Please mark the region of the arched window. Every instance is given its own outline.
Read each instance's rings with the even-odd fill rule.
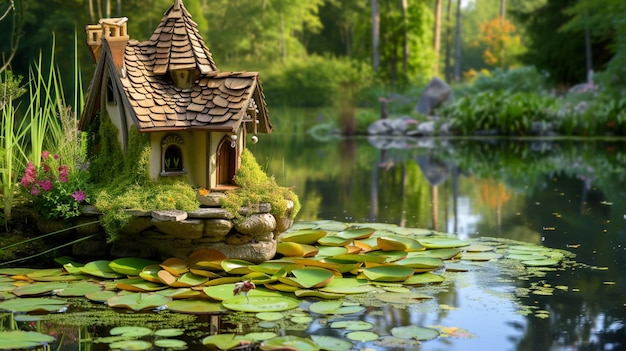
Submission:
[[[184,168],[184,162],[182,149],[183,142],[182,138],[173,134],[165,136],[161,141],[162,159],[161,175],[178,175],[186,172]]]

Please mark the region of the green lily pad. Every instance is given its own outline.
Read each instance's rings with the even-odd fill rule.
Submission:
[[[114,342],[109,345],[110,349],[118,349],[124,351],[138,351],[147,350],[153,347],[150,342],[142,340],[124,340],[122,341]]]
[[[264,351],[269,351],[277,349],[283,350],[287,348],[300,351],[319,351],[320,349],[318,345],[311,340],[295,336],[289,335],[287,336],[282,336],[270,339],[265,341],[260,345],[260,349]]]
[[[142,258],[119,258],[114,260],[109,263],[109,267],[114,271],[120,274],[125,275],[134,276],[138,276],[145,267],[152,265],[156,265],[160,262]]]
[[[443,266],[443,262],[440,258],[428,257],[409,257],[395,262],[395,264],[410,267],[417,271],[422,271],[422,272],[436,269]]]
[[[162,283],[166,284],[172,287],[190,287],[197,286],[203,284],[210,279],[205,276],[199,275],[189,272],[187,272],[179,276],[172,275],[169,271],[165,270],[161,270],[158,275]]]
[[[36,271],[36,269],[32,268],[0,268],[0,274],[5,275],[11,276],[20,275],[25,275],[32,272]]]
[[[348,351],[352,349],[353,344],[350,342],[336,337],[321,335],[310,335],[310,336],[314,343],[318,345],[321,350],[334,351]]]
[[[256,342],[258,342],[270,339],[278,336],[276,333],[272,332],[250,332],[252,333],[247,333],[244,337],[252,340]]]
[[[327,300],[335,299],[339,299],[344,297],[347,295],[336,293],[326,292],[318,290],[314,290],[300,289],[301,290],[297,290],[293,293],[298,297],[300,298],[307,297],[316,297]]]
[[[105,290],[103,291],[99,291],[91,293],[86,294],[85,297],[90,300],[96,302],[100,302],[102,303],[107,301],[108,299],[113,297],[117,295],[117,293],[113,291],[109,290]]]
[[[219,350],[228,350],[240,346],[242,341],[246,342],[250,342],[253,340],[239,335],[228,333],[224,334],[217,334],[206,337],[201,341],[205,346],[217,348]]]
[[[225,308],[236,311],[251,312],[278,312],[293,309],[299,305],[299,301],[293,298],[282,296],[249,296],[249,300],[244,296],[237,296],[223,301],[222,304]]]
[[[343,254],[348,252],[348,248],[341,246],[322,246],[318,247],[318,253],[315,257],[329,257],[338,255]]]
[[[292,278],[287,278],[297,283],[299,287],[304,288],[319,288],[328,285],[329,282],[332,281],[335,276],[332,272],[322,268],[309,267],[311,268],[306,268],[294,270],[290,273],[295,276]]]
[[[54,337],[44,334],[36,332],[29,332],[17,330],[12,331],[0,331],[0,348],[9,350],[14,349],[22,349],[33,348],[51,343],[55,341]]]
[[[522,261],[521,263],[527,266],[536,267],[554,266],[559,264],[559,261],[551,259],[539,259],[535,260],[530,260]]]
[[[403,266],[398,265],[392,264],[394,265],[386,265],[367,268],[363,269],[362,273],[365,277],[371,281],[395,282],[404,281],[411,277],[415,272],[414,268]]]
[[[421,274],[416,274],[412,276],[405,281],[404,280],[404,284],[409,285],[416,285],[436,283],[440,283],[444,281],[445,279],[444,277],[436,274],[430,273],[419,273]]]
[[[470,252],[481,252],[494,251],[495,249],[495,247],[490,245],[476,244],[472,244],[466,247],[465,246],[465,251]]]
[[[99,260],[97,261],[93,261],[88,263],[84,266],[78,268],[82,272],[94,276],[107,279],[112,279],[121,278],[125,276],[112,270],[109,265],[110,261],[104,260]]]
[[[154,341],[154,345],[158,347],[159,347],[172,350],[173,349],[187,349],[187,344],[185,341],[176,339],[158,339]]]
[[[125,295],[119,295],[112,297],[107,300],[107,305],[114,308],[123,308],[130,309],[134,311],[140,311],[155,308],[166,305],[173,299],[159,294],[145,293],[130,293]]]
[[[62,282],[37,282],[18,287],[12,290],[13,294],[19,297],[28,296],[48,294],[56,290],[61,290],[67,287],[68,283]]]
[[[156,336],[163,337],[173,337],[180,336],[184,334],[184,329],[180,328],[166,328],[162,329],[159,329],[154,332],[155,337]]]
[[[244,260],[234,259],[228,259],[221,261],[221,265],[225,272],[231,274],[240,275],[244,275],[252,272],[252,270],[248,267],[253,265],[253,263]]]
[[[321,238],[316,242],[320,245],[325,246],[336,247],[348,245],[351,241],[350,239],[346,239],[335,235],[328,235],[326,236]]]
[[[425,247],[428,249],[436,249],[451,248],[455,248],[469,246],[471,243],[454,238],[420,238],[418,241]]]
[[[376,289],[374,286],[370,285],[368,281],[364,280],[360,280],[355,278],[335,278],[327,285],[319,290],[324,292],[346,294],[355,294],[366,293]]]
[[[284,318],[284,314],[277,312],[260,312],[255,315],[255,316],[260,319],[264,321],[274,321],[279,320]]]
[[[308,316],[294,316],[290,318],[291,321],[298,324],[308,324],[312,323],[313,319],[312,317]]]
[[[373,263],[382,263],[386,261],[387,257],[383,255],[365,253],[367,254],[344,254],[333,256],[331,261],[337,260],[345,262],[359,262],[366,263],[364,262]]]
[[[417,252],[413,252],[409,253],[407,257],[434,257],[439,258],[443,260],[447,260],[452,258],[460,254],[461,250],[457,248],[447,248],[445,249],[430,249],[423,251]]]
[[[346,239],[351,240],[356,240],[365,239],[371,237],[372,235],[376,230],[372,228],[351,228],[353,229],[348,229],[337,233],[336,236]]]
[[[486,261],[498,259],[502,257],[502,255],[498,253],[492,252],[465,252],[461,255],[461,259],[465,260],[474,261]]]
[[[387,292],[385,293],[375,294],[376,298],[382,301],[390,303],[407,304],[411,304],[420,301],[433,298],[432,296],[418,293],[414,292],[400,293]]]
[[[357,320],[346,320],[344,321],[338,321],[330,323],[330,328],[337,329],[344,329],[352,331],[356,331],[371,330],[374,326],[373,324],[368,322]]]
[[[422,341],[429,340],[433,339],[439,336],[439,331],[434,329],[426,328],[415,326],[402,326],[400,327],[395,327],[391,329],[391,334],[396,337],[403,339],[413,339]]]
[[[75,283],[71,283],[62,290],[56,293],[57,296],[66,297],[74,297],[83,296],[87,294],[94,293],[100,291],[104,288],[103,285],[95,283],[89,282],[77,282]]]
[[[54,312],[62,309],[68,305],[66,301],[58,299],[48,298],[21,298],[17,299],[13,299],[0,302],[0,310],[4,310],[16,312]]]
[[[309,306],[310,311],[316,313],[320,314],[335,315],[340,315],[358,313],[362,312],[365,308],[359,305],[346,305],[341,301],[336,301],[321,301],[313,303]]]
[[[168,287],[160,283],[155,283],[136,278],[137,279],[122,279],[116,280],[116,287],[121,290],[129,291],[134,292],[152,292],[162,290]]]
[[[63,268],[52,268],[50,269],[39,269],[30,273],[26,274],[27,278],[40,282],[58,282],[63,281],[65,282],[74,280],[78,280],[83,279],[79,276],[68,274]]]
[[[110,330],[109,334],[115,336],[119,335],[128,338],[140,338],[144,336],[151,335],[153,331],[149,328],[140,326],[121,326],[119,327],[115,327]]]
[[[320,239],[326,236],[327,232],[323,230],[315,229],[308,229],[304,230],[300,230],[287,233],[283,234],[279,236],[278,240],[284,242],[293,242],[303,244],[312,244],[316,243]]]
[[[386,236],[382,237],[377,237],[377,245],[381,250],[386,251],[395,251],[397,250],[409,252],[422,251],[426,249],[421,243],[416,240],[407,237],[395,236]]]
[[[198,314],[210,314],[221,313],[226,312],[221,303],[213,302],[207,299],[197,298],[174,300],[167,304],[168,309],[172,311],[181,313]]]
[[[354,332],[347,333],[345,336],[349,339],[360,342],[366,342],[378,340],[379,336],[377,333],[365,331],[352,331]]]
[[[482,267],[480,266],[475,264],[471,264],[459,262],[446,262],[445,265],[446,271],[455,272],[465,272],[479,269]]]

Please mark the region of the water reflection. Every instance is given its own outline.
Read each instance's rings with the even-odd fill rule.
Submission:
[[[265,164],[281,185],[294,186],[303,204],[300,220],[334,219],[349,222],[386,222],[403,226],[429,228],[455,234],[461,238],[500,237],[526,241],[571,251],[577,255],[576,260],[598,268],[549,273],[545,280],[559,287],[552,296],[518,294],[520,303],[550,312],[550,318],[518,315],[508,299],[499,299],[497,294],[487,294],[488,300],[480,299],[486,292],[472,284],[454,290],[457,295],[451,305],[464,307],[440,317],[435,312],[415,313],[395,317],[391,312],[376,317],[376,324],[405,323],[404,317],[415,323],[446,324],[453,326],[472,326],[469,331],[478,337],[461,341],[452,338],[421,344],[420,350],[468,349],[529,350],[616,350],[626,348],[626,290],[625,216],[626,212],[626,143],[614,140],[444,140],[428,139],[376,140],[357,139],[317,142],[311,139],[295,139],[274,134],[252,149],[260,163]],[[500,284],[493,289],[509,286],[515,288],[540,283],[541,279],[531,282],[514,280],[509,284]]]

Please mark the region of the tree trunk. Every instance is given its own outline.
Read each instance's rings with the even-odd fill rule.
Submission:
[[[116,5],[116,16],[120,17],[121,15],[122,17],[122,0],[117,0]]]
[[[111,7],[110,0],[106,0],[105,3],[105,17],[107,18],[111,18]]]
[[[501,0],[500,5],[500,20],[502,29],[504,29],[505,20],[506,6],[506,0]],[[506,62],[505,64],[506,58],[506,52],[505,47],[503,44],[501,50],[500,54],[501,68],[504,70],[506,67]]]
[[[373,61],[372,65],[374,72],[377,72],[380,62],[379,46],[380,34],[380,27],[379,29],[380,21],[378,0],[371,0],[372,16],[372,39]]]
[[[102,4],[101,0],[97,0],[97,7],[98,19],[99,19],[103,18],[102,9]]]
[[[402,0],[402,11],[404,24],[403,31],[403,76],[406,82],[408,82],[409,75],[408,74],[409,47],[408,32],[409,23],[408,22],[408,0]]]
[[[90,20],[91,25],[96,23],[95,13],[94,11],[93,2],[94,0],[88,0],[88,8]]]
[[[452,80],[451,54],[452,32],[451,34],[452,19],[451,21],[452,13],[452,4],[453,0],[448,0],[447,12],[446,17],[446,27],[445,50],[445,79],[449,84]]]
[[[435,58],[433,70],[433,75],[437,76],[439,72],[440,43],[441,29],[441,18],[442,4],[442,0],[436,0],[435,9],[434,37],[434,46]],[[402,0],[405,1],[407,0]]]
[[[462,0],[457,0],[456,27],[456,34],[455,57],[455,62],[454,77],[455,81],[459,82],[461,74],[461,4]]]

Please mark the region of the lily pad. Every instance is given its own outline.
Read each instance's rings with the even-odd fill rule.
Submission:
[[[150,292],[162,290],[166,288],[167,286],[160,283],[155,283],[147,281],[143,279],[121,279],[116,281],[116,287],[121,290],[136,292]]]
[[[279,236],[278,240],[282,242],[293,242],[303,244],[312,244],[316,243],[320,239],[326,236],[327,232],[323,230],[315,229],[305,229],[291,232],[283,234]]]
[[[318,345],[321,350],[334,351],[348,351],[352,349],[353,344],[350,342],[336,337],[321,335],[310,335],[311,339]]]
[[[559,264],[559,261],[551,259],[539,259],[535,260],[530,260],[522,261],[521,263],[527,266],[536,267],[554,266]]]
[[[421,274],[416,274],[407,279],[403,284],[410,285],[419,285],[424,284],[441,283],[446,279],[444,277],[436,274],[430,273],[419,273]]]
[[[334,256],[346,253],[348,252],[348,249],[343,246],[320,246],[322,247],[318,247],[318,252],[317,257],[327,257]]]
[[[150,328],[139,326],[122,326],[118,327],[115,327],[110,330],[110,335],[118,335],[123,336],[127,338],[140,338],[152,334],[152,330]]]
[[[433,339],[439,336],[439,331],[434,329],[426,328],[415,326],[402,326],[400,327],[395,327],[391,329],[391,334],[396,337],[404,339],[413,339],[422,341],[429,340]]]
[[[300,298],[307,297],[316,297],[327,300],[336,299],[340,299],[346,296],[345,294],[334,293],[321,291],[319,290],[315,290],[299,289],[301,290],[297,290],[293,293],[298,297]]]
[[[91,293],[86,294],[85,297],[90,300],[96,302],[100,302],[105,303],[108,299],[117,295],[117,293],[113,291],[109,290],[105,290],[103,291],[99,291]]]
[[[118,295],[108,299],[106,304],[114,308],[123,308],[130,309],[134,311],[141,311],[156,308],[167,304],[173,299],[159,294],[145,293],[131,293],[124,295]]]
[[[364,276],[368,279],[372,281],[397,282],[406,280],[413,275],[416,271],[412,268],[393,264],[395,265],[384,265],[375,267],[365,268],[362,272]]]
[[[116,272],[111,269],[109,265],[110,261],[104,260],[99,260],[97,261],[93,261],[86,264],[82,267],[79,267],[79,270],[83,273],[102,278],[109,279],[114,279],[124,277],[124,275]]]
[[[250,332],[252,333],[247,333],[244,337],[252,340],[256,342],[258,342],[270,339],[278,336],[276,333],[272,332]]]
[[[151,349],[152,345],[150,342],[142,340],[122,340],[124,341],[119,341],[109,344],[110,349],[118,349],[124,351],[138,351]]]
[[[240,275],[244,275],[252,272],[252,270],[248,267],[253,265],[252,263],[244,260],[233,259],[222,260],[221,265],[225,272],[231,274]]]
[[[464,252],[461,256],[462,260],[477,261],[486,261],[498,259],[502,257],[502,255],[498,253],[492,252]]]
[[[373,324],[368,322],[357,320],[346,320],[344,321],[338,321],[330,323],[330,328],[337,329],[344,329],[352,331],[356,331],[371,330],[374,326]]]
[[[224,334],[217,334],[206,337],[201,340],[203,344],[208,347],[214,347],[220,350],[228,350],[240,346],[242,341],[246,341],[251,342],[252,340],[243,336],[238,335],[229,333]]]
[[[354,332],[347,333],[345,336],[349,339],[360,342],[366,342],[378,340],[379,336],[377,333],[365,331],[352,331]]]
[[[52,312],[60,310],[67,306],[67,302],[63,300],[50,298],[21,298],[17,299],[13,299],[0,302],[0,310],[4,310],[16,312]]]
[[[332,272],[322,268],[309,267],[311,268],[306,268],[294,270],[291,273],[295,276],[292,278],[286,278],[295,282],[302,288],[319,288],[328,285],[330,281],[332,281],[335,276]]]
[[[282,336],[270,339],[265,341],[260,345],[260,349],[264,351],[279,350],[291,349],[301,351],[319,351],[320,349],[318,345],[311,340],[295,336],[289,335],[287,336]]]
[[[397,250],[410,252],[421,251],[425,250],[425,247],[418,241],[408,237],[394,236],[386,236],[382,237],[377,237],[377,245],[381,250],[386,251],[395,251]]]
[[[77,282],[75,283],[71,283],[62,290],[56,293],[57,296],[66,297],[74,297],[83,296],[87,294],[94,293],[103,290],[103,285],[95,283],[89,282]]]
[[[447,260],[452,258],[460,254],[461,250],[457,248],[447,248],[445,249],[429,249],[424,251],[416,252],[412,252],[408,254],[408,257],[434,257],[439,258],[443,260]]]
[[[61,290],[67,287],[68,283],[62,282],[38,282],[18,287],[12,290],[13,294],[19,297],[26,296],[30,296],[48,294],[56,290]]]
[[[207,299],[197,298],[192,298],[188,299],[174,300],[167,304],[168,309],[172,311],[181,313],[198,314],[210,314],[221,313],[226,312],[221,303],[213,302]]]
[[[374,286],[370,285],[368,281],[354,278],[335,278],[328,285],[318,290],[325,292],[345,294],[355,294],[366,293],[376,289]]]
[[[436,249],[451,248],[455,248],[469,246],[471,243],[454,238],[420,238],[418,241],[425,247],[428,249]]]
[[[350,243],[351,239],[347,239],[334,235],[328,235],[318,240],[318,244],[324,246],[328,246],[335,247],[344,246]]]
[[[433,270],[443,266],[443,262],[440,258],[422,257],[409,257],[395,262],[395,264],[410,267],[419,272],[423,272]]]
[[[372,235],[376,230],[377,229],[369,228],[352,228],[337,233],[336,236],[346,239],[350,240],[354,240],[365,239],[371,237]]]
[[[428,299],[432,299],[433,297],[429,295],[417,293],[416,292],[398,293],[388,292],[386,293],[375,294],[376,298],[382,301],[390,303],[407,304],[411,304],[420,301]]]
[[[3,349],[22,349],[33,348],[51,343],[55,341],[54,337],[44,334],[36,332],[29,332],[17,330],[12,331],[0,331],[0,347]]]
[[[178,349],[187,349],[187,344],[185,341],[176,339],[158,339],[154,341],[155,346],[171,350]]]
[[[279,320],[284,318],[283,314],[279,312],[260,312],[255,315],[255,316],[260,319],[264,321],[274,321]]]
[[[152,260],[141,258],[119,258],[114,260],[109,263],[109,267],[114,271],[123,275],[138,276],[145,266],[154,265],[158,264],[158,262]]]
[[[348,314],[359,313],[366,309],[362,306],[353,304],[346,305],[341,301],[321,301],[313,303],[309,306],[310,311],[316,313],[320,314],[335,315],[343,315]]]
[[[237,296],[223,301],[222,304],[225,308],[236,311],[251,312],[276,312],[288,310],[296,308],[299,304],[299,301],[293,298],[284,296],[249,296],[249,300],[244,296]]]
[[[155,337],[156,336],[163,337],[173,337],[180,336],[184,334],[184,329],[180,328],[166,328],[162,329],[159,329],[154,332]]]

